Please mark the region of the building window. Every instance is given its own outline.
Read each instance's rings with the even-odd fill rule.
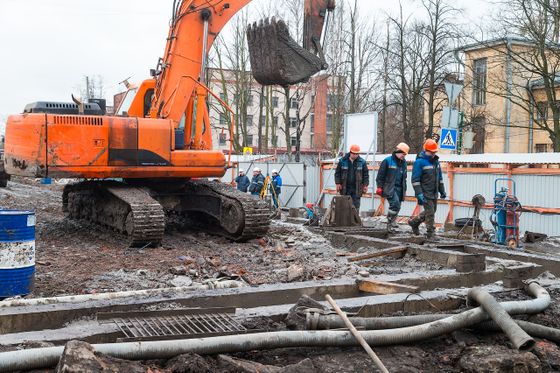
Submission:
[[[472,129],[474,133],[474,137],[473,139],[474,143],[472,148],[470,152],[472,154],[480,154],[484,153],[485,137],[485,117],[481,116],[473,118],[472,123]]]
[[[540,153],[548,152],[548,144],[535,144],[535,152]]]
[[[486,104],[486,91],[487,69],[487,59],[485,58],[474,60],[473,73],[473,105],[482,105]]]
[[[253,145],[253,135],[246,135],[245,138],[245,142],[247,147],[249,147]]]
[[[246,118],[246,125],[248,126],[252,126],[253,124],[253,115],[247,115]]]
[[[223,92],[222,91],[219,95],[220,99],[223,101],[225,101],[226,97],[226,94]]]
[[[548,118],[548,102],[544,101],[542,101],[536,103],[536,111],[535,116],[537,121],[546,121]]]
[[[291,142],[290,140],[291,146],[296,146],[297,144],[297,138],[295,137],[291,137]]]
[[[226,143],[226,133],[220,133],[219,136],[219,145],[225,145]]]
[[[328,133],[333,131],[333,121],[332,114],[327,114],[326,121],[326,129]]]
[[[247,97],[247,106],[252,106],[253,104],[253,96],[252,94],[248,94]]]
[[[298,109],[299,107],[299,103],[297,99],[295,98],[291,98],[290,101],[290,108],[293,109]]]
[[[224,125],[227,124],[227,118],[226,114],[222,113],[220,113],[220,117],[219,121],[220,125]]]
[[[277,96],[273,96],[272,99],[272,103],[271,103],[273,108],[277,108],[279,103],[279,98]]]
[[[278,145],[278,137],[279,136],[276,135],[272,136],[271,141],[272,146],[277,147]]]
[[[311,113],[310,116],[310,132],[312,133],[316,132],[314,130],[314,113]]]
[[[277,126],[278,124],[278,116],[274,116],[272,122],[273,126]]]
[[[297,118],[293,117],[290,117],[289,120],[291,129],[292,128],[296,128],[298,126],[298,122]]]
[[[329,94],[327,96],[327,109],[330,111],[332,111],[338,107],[340,103],[340,97],[339,95]]]
[[[264,115],[260,117],[260,120],[259,125],[262,126],[260,127],[265,126],[266,122],[266,115],[265,117]]]
[[[314,136],[312,133],[310,136],[310,147],[313,148],[314,146]]]

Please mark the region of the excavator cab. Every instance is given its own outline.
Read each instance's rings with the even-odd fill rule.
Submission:
[[[286,24],[283,20],[265,19],[248,26],[247,31],[247,36],[251,66],[255,80],[263,85],[278,85],[285,86],[307,81],[314,74],[329,67],[326,63],[320,42],[323,26],[327,24],[328,16],[335,6],[334,0],[306,0],[304,7],[305,11],[304,24],[303,47],[298,44],[290,35]]]

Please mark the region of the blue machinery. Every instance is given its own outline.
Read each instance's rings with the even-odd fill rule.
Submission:
[[[499,178],[495,180],[494,191],[494,205],[492,214],[490,219],[495,231],[495,237],[493,242],[501,245],[505,245],[513,249],[519,247],[519,217],[521,213],[521,205],[516,196],[516,189],[515,180],[508,178]],[[502,186],[498,192],[498,185],[500,181],[505,181],[512,186],[513,194],[510,194],[510,188]]]

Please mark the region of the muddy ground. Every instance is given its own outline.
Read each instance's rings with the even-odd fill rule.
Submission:
[[[340,249],[334,249],[323,236],[309,232],[305,227],[274,220],[268,235],[262,239],[241,243],[235,243],[223,238],[189,230],[184,227],[169,225],[160,248],[129,248],[124,236],[109,229],[66,218],[61,208],[62,184],[43,185],[36,181],[17,180],[9,183],[7,188],[0,189],[0,207],[5,208],[34,210],[37,216],[36,235],[36,266],[35,289],[29,297],[36,297],[184,286],[224,277],[241,278],[250,285],[319,279],[326,279],[356,276],[365,269],[348,263]],[[421,270],[441,269],[439,265],[419,261],[407,256],[404,260],[381,259],[379,265],[361,274],[399,273]]]
[[[299,226],[279,221],[273,222],[270,232],[265,238],[244,243],[233,243],[227,240],[175,226],[170,226],[160,248],[130,249],[123,236],[110,230],[65,218],[61,208],[62,184],[43,185],[36,181],[16,180],[0,191],[0,207],[6,208],[35,210],[37,216],[36,237],[36,284],[32,297],[183,286],[203,282],[220,277],[241,278],[250,285],[269,283],[350,277],[372,274],[438,270],[442,267],[433,263],[425,263],[408,256],[403,259],[381,258],[377,266],[367,269],[348,262],[341,251],[331,246],[326,239]],[[536,351],[520,354],[511,349],[508,339],[502,334],[463,331],[413,345],[374,348],[391,372],[533,372],[560,372],[560,351],[555,344],[541,341]],[[291,364],[304,364],[282,370],[297,372],[310,364],[314,368],[309,372],[376,372],[371,361],[360,348],[327,349],[297,348],[234,354],[233,357],[278,367],[285,367]],[[180,370],[172,361],[142,362],[142,366],[154,372],[225,372],[240,371],[224,368],[218,357],[185,356]],[[554,305],[544,313],[533,318],[544,325],[560,327],[560,306],[557,301],[560,290],[552,289]],[[270,323],[274,329],[285,329],[283,324]],[[518,296],[522,294],[506,294],[504,298]]]

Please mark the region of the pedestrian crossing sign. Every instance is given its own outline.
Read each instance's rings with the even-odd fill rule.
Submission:
[[[445,149],[456,150],[457,146],[457,129],[443,128],[441,130],[440,145],[440,149]]]

